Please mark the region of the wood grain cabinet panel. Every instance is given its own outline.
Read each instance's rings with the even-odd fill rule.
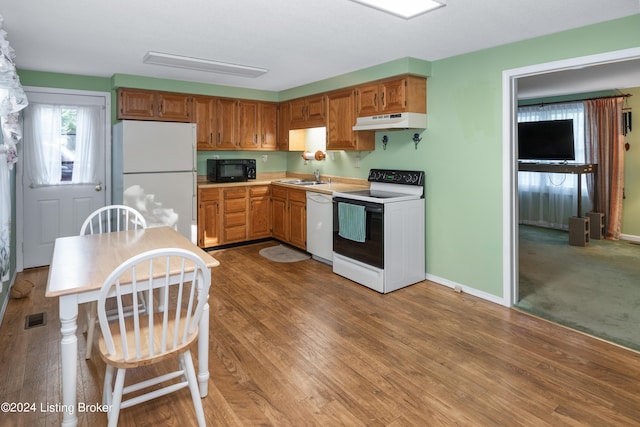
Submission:
[[[404,77],[386,79],[366,84],[360,85],[356,87],[356,111],[358,117],[364,117],[382,114],[389,114],[407,112],[422,113],[426,113],[426,78],[415,76],[402,76]]]
[[[273,186],[272,189],[272,234],[274,238],[297,247],[306,251],[306,191]]]
[[[375,150],[375,131],[352,131],[356,121],[355,112],[355,89],[348,89],[332,92],[327,95],[328,114],[327,117],[327,133],[326,150]]]
[[[217,131],[216,128],[216,103],[215,98],[206,96],[193,96],[193,116],[197,131],[197,150],[212,150],[216,148]]]
[[[117,119],[124,119],[178,122],[192,122],[192,96],[185,94],[126,88],[120,88],[118,91],[118,98]]]
[[[218,188],[199,188],[198,193],[198,246],[205,248],[217,246],[221,244],[220,233],[221,226],[220,213],[220,197]]]
[[[271,205],[270,186],[251,186],[249,189],[249,222],[248,239],[252,240],[271,237]]]
[[[231,188],[226,188],[222,190],[223,197],[222,236],[222,244],[241,242],[247,240],[247,191],[246,187],[235,187]]]
[[[316,95],[292,100],[288,101],[289,113],[289,129],[300,129],[326,126],[326,107],[324,94]]]

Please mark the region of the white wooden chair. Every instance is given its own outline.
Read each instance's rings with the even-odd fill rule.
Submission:
[[[97,234],[135,229],[147,228],[146,220],[136,209],[123,205],[109,205],[96,210],[89,215],[84,222],[81,228],[80,235],[93,234]],[[97,306],[95,302],[88,303],[86,312],[87,318],[87,334],[85,358],[90,359],[92,351],[93,338],[97,319]],[[144,295],[141,299],[141,304],[145,304]]]
[[[199,426],[205,426],[204,414],[195,371],[189,347],[198,339],[198,326],[208,295],[211,279],[210,271],[198,256],[184,249],[162,248],[142,253],[126,261],[114,270],[104,282],[98,301],[98,316],[102,333],[99,342],[101,355],[106,364],[105,382],[103,392],[103,404],[111,406],[108,416],[108,427],[116,426],[120,410],[167,394],[189,386]],[[150,365],[167,359],[170,355],[176,355],[179,362],[179,370],[124,387],[126,369]],[[132,316],[124,316],[123,296],[130,293],[135,299],[139,292],[152,293],[160,295],[158,307],[154,307],[154,298],[149,298],[146,312],[142,312],[134,302]],[[109,322],[105,304],[109,297],[115,297],[119,315],[117,321]],[[148,388],[152,390],[123,401],[123,396],[130,392],[138,392]],[[112,385],[116,369],[115,384]]]

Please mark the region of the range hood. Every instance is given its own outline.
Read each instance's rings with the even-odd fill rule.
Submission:
[[[390,130],[413,129],[427,129],[427,114],[405,112],[405,113],[388,114],[357,118],[356,124],[353,128],[354,131],[365,130]]]

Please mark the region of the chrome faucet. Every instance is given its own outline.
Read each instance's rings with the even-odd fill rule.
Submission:
[[[316,169],[314,172],[315,180],[316,182],[320,182],[320,173],[319,169]]]

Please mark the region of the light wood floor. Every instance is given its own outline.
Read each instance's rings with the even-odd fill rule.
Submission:
[[[462,425],[483,426],[638,425],[640,421],[640,355],[550,323],[426,281],[384,296],[333,274],[329,266],[311,260],[289,264],[275,264],[259,256],[258,250],[275,242],[265,243],[213,252],[222,265],[214,270],[211,295],[209,395],[202,400],[209,426],[373,426]],[[57,300],[44,299],[47,268],[22,273],[38,286],[27,300],[10,300],[0,332],[0,402],[34,402],[39,410],[30,414],[0,413],[1,426],[58,425],[60,413],[40,411],[40,404],[60,404],[60,362]],[[122,426],[193,426],[194,412],[187,389],[121,412]],[[94,360],[87,361],[79,354],[78,402],[99,403],[104,366],[94,351]],[[105,414],[79,413],[80,426],[105,426]],[[25,315],[45,311],[47,325],[24,330]],[[84,336],[79,337],[80,352],[84,354]]]

